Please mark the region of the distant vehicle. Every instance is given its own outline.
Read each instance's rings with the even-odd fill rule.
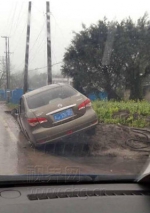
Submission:
[[[35,90],[27,93],[22,96],[17,116],[17,120],[21,130],[32,143],[36,147],[40,145],[55,141],[72,134],[85,130],[92,130],[97,125],[98,121],[96,114],[92,107],[90,99],[89,99],[69,85],[61,84],[53,84]]]

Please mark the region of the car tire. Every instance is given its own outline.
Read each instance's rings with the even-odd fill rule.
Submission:
[[[38,149],[39,145],[37,145],[37,143],[33,141],[30,137],[26,131],[27,139],[29,141],[33,148],[34,148]]]
[[[32,145],[32,147],[36,149],[40,148],[40,145],[37,145],[35,142],[31,141],[30,141]]]

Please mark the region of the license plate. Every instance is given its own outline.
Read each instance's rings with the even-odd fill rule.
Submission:
[[[59,121],[63,120],[72,116],[73,116],[73,112],[72,109],[69,109],[65,110],[55,114],[53,114],[54,119],[56,122]]]

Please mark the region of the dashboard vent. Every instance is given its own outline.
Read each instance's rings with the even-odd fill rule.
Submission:
[[[146,196],[150,196],[150,191],[128,191],[124,190],[124,191],[107,191],[101,190],[103,191],[98,190],[92,191],[84,191],[80,190],[82,191],[70,192],[62,192],[46,193],[32,194],[28,194],[27,196],[29,200],[36,200],[53,199],[63,198],[80,197],[78,198],[82,197],[103,196],[133,196],[138,195],[136,196],[141,196],[145,195]]]

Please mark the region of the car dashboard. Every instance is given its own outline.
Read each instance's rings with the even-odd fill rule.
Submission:
[[[59,212],[64,213],[91,213],[95,212],[104,213],[108,213],[112,212],[117,213],[150,213],[150,188],[148,184],[128,183],[113,183],[101,184],[95,183],[97,184],[68,184],[50,185],[50,184],[42,186],[40,185],[32,186],[6,187],[0,189],[0,213],[6,213],[10,212],[13,213],[20,212],[24,213],[33,212],[40,213],[38,212],[50,213],[48,212],[57,213]]]

